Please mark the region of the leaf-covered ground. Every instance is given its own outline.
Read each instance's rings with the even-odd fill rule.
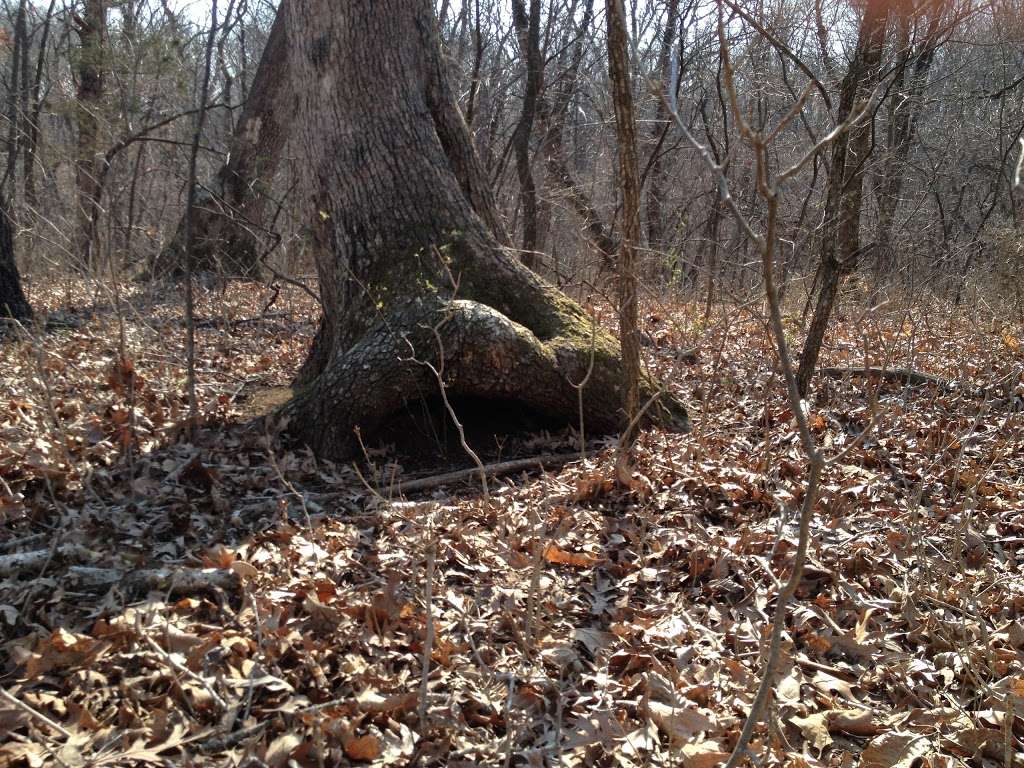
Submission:
[[[629,475],[617,469],[613,442],[591,442],[587,456],[549,471],[492,480],[487,498],[472,479],[403,498],[392,490],[403,475],[385,446],[358,466],[330,466],[283,445],[249,420],[281,400],[312,336],[312,303],[302,292],[233,288],[200,297],[199,394],[203,423],[190,438],[185,430],[183,330],[178,300],[135,295],[102,301],[72,286],[34,300],[57,311],[49,328],[0,346],[0,765],[474,765],[717,766],[731,750],[755,692],[777,593],[791,566],[806,469],[764,322],[754,308],[728,310],[705,328],[701,308],[651,306],[646,318],[647,358],[692,405],[692,434],[643,434]],[[814,518],[809,564],[789,615],[775,697],[751,747],[757,764],[809,766],[1024,766],[1024,400],[1022,330],[972,309],[932,306],[867,312],[852,305],[833,332],[826,355],[828,366],[912,369],[940,379],[914,386],[904,377],[844,375],[821,379],[808,409],[814,433],[831,457]],[[573,435],[557,434],[518,443],[538,454],[573,451]]]

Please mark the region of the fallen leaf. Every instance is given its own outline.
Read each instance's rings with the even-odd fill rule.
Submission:
[[[861,755],[860,768],[911,768],[915,761],[929,754],[932,750],[928,737],[924,735],[902,731],[893,731],[878,735],[867,745]]]
[[[657,701],[649,701],[647,705],[651,720],[673,741],[686,741],[699,732],[713,729],[713,722],[693,707],[676,707]]]
[[[379,739],[376,736],[370,735],[353,738],[345,742],[343,746],[345,754],[349,759],[362,762],[369,762],[377,759],[382,754],[382,746]]]
[[[599,558],[593,555],[585,553],[575,553],[564,550],[554,543],[550,543],[546,548],[544,552],[544,556],[547,561],[554,564],[566,565],[579,568],[588,568],[592,567],[600,562]]]
[[[828,712],[819,712],[803,717],[792,717],[789,721],[799,728],[804,738],[820,751],[833,742],[828,726]]]
[[[725,762],[729,758],[729,753],[721,750],[721,746],[717,742],[711,741],[685,744],[681,751],[681,758],[684,768],[713,768]]]
[[[278,736],[269,746],[264,760],[269,767],[274,768],[279,768],[287,763],[295,749],[303,743],[303,738],[297,733],[289,732]]]

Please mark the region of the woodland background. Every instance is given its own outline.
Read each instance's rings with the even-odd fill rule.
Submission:
[[[328,765],[721,765],[731,758],[788,766],[1024,766],[1024,426],[1024,246],[1019,171],[1024,123],[1024,9],[1009,0],[625,3],[642,194],[638,257],[643,363],[689,405],[690,434],[643,430],[623,465],[621,444],[575,426],[495,437],[489,411],[462,414],[487,464],[514,461],[485,486],[452,435],[411,446],[387,434],[351,464],[322,461],[254,420],[282,402],[314,336],[319,307],[299,149],[285,139],[262,221],[248,227],[259,246],[259,279],[214,262],[195,272],[190,319],[170,256],[196,178],[201,204],[225,158],[275,16],[271,2],[221,0],[216,21],[158,0],[3,2],[3,212],[34,318],[5,323],[0,371],[0,765]],[[446,66],[505,222],[526,263],[581,302],[598,322],[614,329],[622,208],[603,4],[585,0],[466,2],[437,3]],[[769,225],[757,173],[788,170],[835,127],[870,9],[882,7],[886,20],[873,34],[875,58],[847,109],[862,112],[850,162],[836,174],[828,141],[794,172],[778,200],[774,265],[783,333],[774,329],[755,234]],[[827,282],[836,284],[805,403],[794,406],[777,359],[779,343],[803,350]],[[829,193],[856,185],[856,238],[829,257]],[[780,126],[761,156],[743,130]],[[187,336],[197,350],[194,371],[186,365]]]

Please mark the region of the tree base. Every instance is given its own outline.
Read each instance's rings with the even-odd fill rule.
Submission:
[[[359,438],[369,439],[411,402],[441,397],[487,400],[516,405],[548,423],[580,426],[581,404],[583,428],[587,434],[614,434],[627,426],[621,407],[623,380],[617,342],[602,331],[556,336],[546,341],[489,306],[475,301],[420,297],[387,314],[348,350],[332,353],[324,337],[319,337],[309,360],[319,360],[319,373],[308,367],[297,384],[295,397],[280,410],[289,432],[321,457],[347,459],[360,451]],[[642,401],[655,398],[642,422],[684,432],[690,427],[684,404],[645,380]]]
[[[252,224],[245,221],[224,201],[206,189],[198,189],[192,224],[194,243],[191,268],[194,275],[207,273],[221,277],[233,277],[257,281],[261,278],[260,245]],[[183,278],[187,271],[186,224],[184,215],[172,239],[156,256],[142,275],[142,279],[165,278],[176,280]]]

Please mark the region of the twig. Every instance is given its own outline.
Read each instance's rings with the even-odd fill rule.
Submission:
[[[431,525],[428,529],[428,546],[426,558],[426,569],[424,589],[424,596],[426,616],[425,627],[425,636],[423,646],[421,688],[420,692],[419,713],[421,732],[426,734],[428,710],[429,679],[434,636],[434,619],[432,609],[432,599],[436,552],[436,542]]]
[[[59,724],[40,712],[16,698],[5,689],[0,686],[0,696],[16,707],[20,709],[59,733],[68,740],[73,739],[72,734]]]
[[[195,746],[198,752],[208,755],[226,751],[263,732],[268,725],[270,721],[265,721],[258,724],[229,733],[212,737],[200,742]]]
[[[227,705],[221,697],[204,678],[188,669],[187,667],[176,660],[147,634],[141,624],[141,614],[138,629],[139,634],[161,659],[176,672],[192,680],[198,684],[208,693],[215,704],[221,712],[226,711]]]
[[[469,469],[455,471],[403,482],[396,482],[394,486],[396,491],[403,494],[431,490],[438,487],[463,482],[481,474],[491,478],[526,470],[554,468],[581,459],[581,455],[577,453],[569,454],[550,454],[483,465]],[[385,490],[378,487],[378,491]]]

